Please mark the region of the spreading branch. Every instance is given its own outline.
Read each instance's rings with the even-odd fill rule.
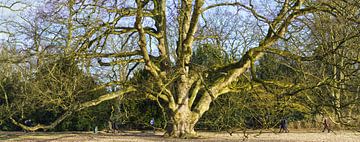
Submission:
[[[81,103],[82,104],[76,105],[76,104],[73,106],[58,118],[53,122],[50,125],[38,124],[35,126],[27,126],[15,120],[11,115],[10,118],[13,124],[20,127],[25,130],[32,131],[41,130],[39,129],[45,130],[52,129],[54,128],[64,120],[68,117],[75,112],[77,112],[90,107],[95,106],[105,101],[111,100],[119,97],[124,95],[124,94],[136,91],[136,89],[132,87],[128,87],[124,89],[117,92],[114,92],[109,94],[103,95],[93,100]]]

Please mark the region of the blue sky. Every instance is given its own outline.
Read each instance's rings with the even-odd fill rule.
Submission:
[[[39,5],[45,1],[43,0],[0,0],[0,5],[10,6],[11,5],[14,3],[17,3],[12,6],[13,11],[6,8],[1,8],[0,6],[0,40],[2,40],[7,39],[9,35],[1,32],[7,31],[7,29],[4,25],[4,22],[9,21],[19,21],[21,20],[19,16],[27,14],[27,12],[28,12],[35,8],[35,6]]]

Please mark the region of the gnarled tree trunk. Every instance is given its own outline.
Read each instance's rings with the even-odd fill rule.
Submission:
[[[170,112],[171,122],[171,123],[168,127],[165,136],[176,137],[187,138],[196,137],[197,135],[194,129],[196,123],[198,122],[199,118],[194,112],[191,112],[187,105],[179,105],[179,107],[176,112]]]
[[[191,87],[194,82],[195,81],[190,78],[187,67],[180,69],[181,70],[183,74],[179,76],[177,83],[175,84],[176,88],[175,93],[177,94],[176,97],[176,104],[174,108],[170,109],[169,115],[171,120],[170,119],[171,124],[168,127],[167,132],[164,136],[176,137],[180,137],[184,138],[195,137],[196,135],[194,128],[199,118],[199,114],[198,116],[197,113],[191,111],[191,107],[189,104],[189,99]]]

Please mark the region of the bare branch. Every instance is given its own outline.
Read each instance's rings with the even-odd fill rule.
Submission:
[[[141,55],[141,51],[137,50],[129,52],[110,53],[93,53],[95,54],[87,53],[80,53],[79,55],[79,53],[75,55],[76,57],[83,58],[115,58],[128,57]]]
[[[258,13],[252,6],[248,6],[243,4],[239,2],[235,2],[233,3],[220,3],[211,5],[206,7],[202,9],[202,12],[204,12],[213,8],[215,8],[225,6],[239,6],[245,9],[250,11],[254,16],[260,20],[265,22],[266,23],[270,23],[270,21],[264,16]]]
[[[14,2],[9,5],[4,4],[0,3],[0,9],[3,8],[13,11],[21,11],[27,7],[29,6],[25,3],[21,1],[17,1],[15,2]],[[17,9],[12,8],[16,6],[17,5],[23,5],[24,7],[19,8]]]
[[[141,58],[137,59],[133,59],[125,60],[117,60],[109,62],[102,62],[102,60],[100,59],[98,59],[98,62],[100,66],[111,66],[123,64],[136,63],[141,63],[145,62],[145,60]]]
[[[21,123],[16,121],[11,115],[10,117],[12,123],[20,127],[25,130],[31,131],[35,131],[41,129],[46,130],[51,129],[55,127],[68,117],[73,113],[88,108],[92,106],[95,106],[105,101],[111,100],[123,95],[127,93],[135,91],[135,88],[131,87],[129,87],[125,89],[120,91],[111,93],[109,94],[103,95],[93,100],[82,103],[78,105],[73,106],[70,110],[68,110],[62,115],[49,125],[38,124],[35,126],[27,126]]]

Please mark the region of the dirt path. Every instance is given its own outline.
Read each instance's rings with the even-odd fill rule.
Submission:
[[[243,133],[236,133],[231,136],[227,133],[215,132],[198,132],[202,137],[198,139],[186,139],[188,140],[181,139],[167,138],[163,138],[161,132],[157,132],[155,135],[149,132],[145,133],[137,132],[117,133],[117,134],[102,133],[96,134],[80,132],[54,133],[49,132],[49,133],[40,132],[34,133],[12,132],[0,132],[0,141],[13,141],[36,142],[81,142],[85,141],[90,142],[146,142],[169,141],[173,141],[177,142],[188,141],[200,142],[204,141],[208,142],[231,141],[242,141],[244,140],[248,142],[360,142],[360,133],[356,132],[348,131],[340,131],[333,133],[305,132],[297,131],[299,132],[283,133],[279,134],[267,132],[259,134],[258,132],[253,132],[247,135],[247,138],[244,137]]]

